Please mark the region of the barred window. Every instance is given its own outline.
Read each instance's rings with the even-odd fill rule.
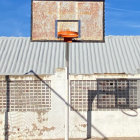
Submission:
[[[105,79],[101,80],[96,80],[98,81],[92,80],[71,80],[70,84],[71,102],[71,106],[72,106],[71,110],[84,111],[91,111],[104,110],[129,109],[127,108],[135,109],[137,108],[137,104],[138,80],[132,79],[134,80],[128,79]]]
[[[84,111],[92,110],[96,110],[97,108],[97,81],[93,80],[71,80],[70,85],[71,101],[71,106],[72,106],[71,110]]]
[[[122,109],[133,108],[131,109],[137,108],[137,80],[99,80],[98,83],[98,95],[97,100],[98,108],[120,108],[118,109],[124,108]]]
[[[7,85],[7,81],[0,81],[0,112],[5,112],[8,108],[8,111],[49,111],[51,108],[51,91],[49,87],[48,87],[42,82],[38,80],[25,80],[21,81],[9,81]],[[51,82],[50,80],[46,80],[45,82],[50,86]]]

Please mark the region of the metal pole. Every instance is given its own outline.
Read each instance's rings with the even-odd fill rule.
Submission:
[[[8,122],[9,124],[8,115],[9,110],[10,106],[10,103],[9,105],[10,99],[9,101],[10,97],[10,82],[9,75],[7,75],[6,78],[6,84],[7,82],[6,86],[7,84],[6,97],[6,105],[5,118],[5,140],[8,140],[9,138],[9,129],[8,124],[9,126]]]
[[[66,51],[65,56],[66,60],[67,74],[67,86],[66,101],[67,103],[65,109],[66,107],[66,112],[65,127],[65,140],[69,140],[69,44],[70,43],[66,42]]]

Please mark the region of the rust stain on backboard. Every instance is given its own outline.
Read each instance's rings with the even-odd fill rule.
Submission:
[[[56,35],[57,31],[68,30],[80,31],[80,38],[76,38],[79,40],[83,40],[96,41],[103,41],[104,39],[104,1],[53,1],[35,1],[33,0],[32,3],[32,40],[58,40],[57,36]],[[70,20],[76,20],[80,21],[80,25],[77,24],[79,23],[69,22],[69,20]],[[56,22],[58,20],[65,20],[68,22],[59,22],[57,25]],[[80,30],[77,29],[81,28],[80,29]]]

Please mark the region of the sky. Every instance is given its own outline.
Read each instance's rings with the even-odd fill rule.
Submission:
[[[105,0],[105,35],[140,35],[140,0]],[[30,35],[31,27],[30,22],[31,24],[31,0],[0,0],[0,36],[18,36],[16,37],[22,36],[29,37]]]

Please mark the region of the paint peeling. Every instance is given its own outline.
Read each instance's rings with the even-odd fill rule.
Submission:
[[[32,130],[34,131],[39,129],[37,127],[36,125],[37,124],[32,124],[33,128]]]
[[[75,126],[77,130],[77,131],[82,132],[86,132],[86,130],[82,130],[82,128],[77,125],[75,125]]]
[[[87,127],[87,124],[80,124],[79,126],[83,127],[83,128]]]
[[[47,127],[43,127],[42,131],[51,131],[55,130],[55,127],[53,126],[49,128]]]
[[[37,112],[38,116],[38,122],[41,123],[45,121],[48,121],[48,118],[45,118],[44,116],[46,112]]]

